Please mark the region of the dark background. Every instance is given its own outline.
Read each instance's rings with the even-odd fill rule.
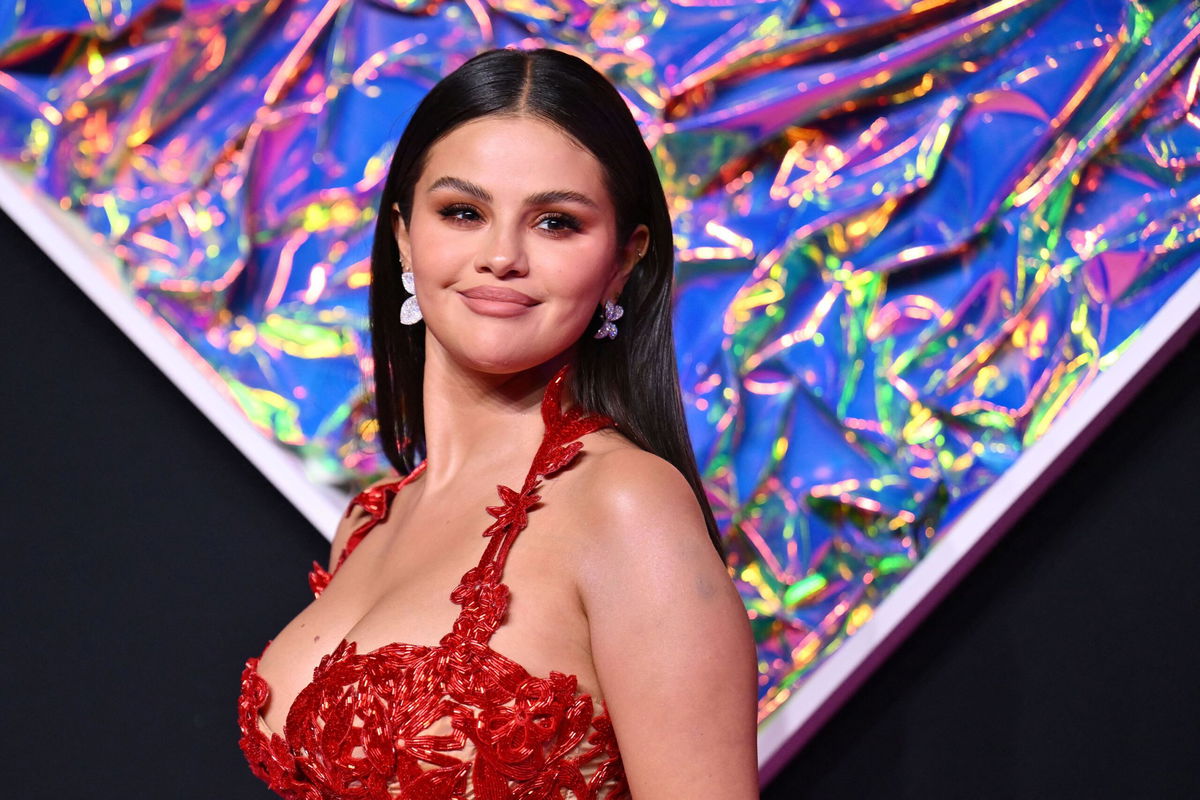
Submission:
[[[0,711],[8,729],[0,763],[3,798],[273,798],[250,772],[237,747],[236,704],[241,668],[311,598],[305,578],[312,559],[327,560],[327,542],[12,222],[0,214],[0,236],[8,288],[3,316],[2,477],[5,628]],[[1200,798],[1200,730],[1197,649],[1200,415],[1200,348],[1193,339],[844,706],[764,792],[763,798]]]

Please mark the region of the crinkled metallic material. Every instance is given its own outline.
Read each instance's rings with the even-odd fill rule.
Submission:
[[[851,636],[948,528],[1138,336],[1143,325],[1197,269],[1200,228],[1200,2],[1076,0],[785,2],[458,2],[314,0],[0,0],[0,159],[31,171],[39,189],[85,220],[121,260],[129,288],[206,362],[261,429],[343,484],[360,484],[384,472],[362,386],[370,370],[365,303],[373,213],[388,158],[416,102],[441,77],[484,48],[552,46],[582,56],[619,86],[661,168],[679,242],[676,322],[682,383],[694,444],[760,646],[760,714],[765,720],[829,653]]]

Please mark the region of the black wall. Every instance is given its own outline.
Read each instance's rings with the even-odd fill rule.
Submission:
[[[305,577],[312,559],[326,560],[328,544],[12,222],[0,215],[6,301],[0,313],[0,414],[5,433],[0,441],[5,623],[0,712],[7,728],[0,754],[0,798],[272,798],[250,773],[237,747],[235,707],[242,665],[310,599]],[[1193,340],[822,730],[763,794],[764,798],[1200,797],[1200,695],[1196,657],[1200,531],[1196,509],[1200,439],[1200,348]]]

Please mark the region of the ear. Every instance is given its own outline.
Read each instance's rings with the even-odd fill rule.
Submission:
[[[396,239],[399,250],[402,263],[411,271],[412,267],[411,248],[411,244],[408,231],[402,218],[398,204],[393,203],[391,209],[393,232]]]
[[[610,281],[603,299],[610,299],[615,300],[619,295],[637,263],[641,260],[647,250],[649,239],[649,228],[644,224],[639,224],[621,251],[621,256],[617,272]]]

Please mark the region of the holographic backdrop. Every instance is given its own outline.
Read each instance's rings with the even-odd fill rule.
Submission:
[[[82,219],[119,261],[131,294],[178,333],[260,430],[345,487],[357,487],[384,471],[363,389],[370,367],[365,305],[373,208],[391,151],[417,101],[441,77],[484,48],[552,46],[584,57],[620,87],[657,160],[674,215],[678,248],[677,352],[693,440],[759,645],[762,721],[767,719],[827,657],[858,630],[960,514],[1009,467],[1138,336],[1143,325],[1197,268],[1200,227],[1200,3],[1113,0],[685,2],[310,0],[0,0],[0,160],[29,173],[39,190]]]

